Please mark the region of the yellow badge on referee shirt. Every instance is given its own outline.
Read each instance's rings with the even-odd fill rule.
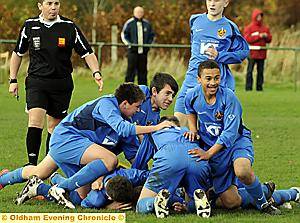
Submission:
[[[65,41],[66,43],[65,39],[66,38],[58,38],[58,47],[65,47]]]

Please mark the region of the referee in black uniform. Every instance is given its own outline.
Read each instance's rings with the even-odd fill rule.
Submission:
[[[103,83],[97,59],[86,39],[77,26],[70,20],[59,15],[60,4],[60,0],[38,0],[38,7],[41,13],[38,17],[31,18],[26,20],[20,32],[17,44],[12,54],[10,65],[10,79],[9,92],[18,98],[18,86],[17,75],[22,60],[22,56],[29,50],[30,63],[25,83],[27,108],[29,115],[28,128],[26,142],[29,164],[37,164],[44,124],[44,120],[47,114],[47,124],[48,134],[46,146],[47,153],[49,148],[49,140],[54,128],[67,114],[73,89],[73,83],[71,75],[73,70],[71,60],[70,60],[73,49],[86,61],[101,92]]]

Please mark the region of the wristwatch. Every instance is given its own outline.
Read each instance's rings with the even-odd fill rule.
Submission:
[[[17,79],[11,79],[10,77],[9,82],[9,84],[15,83],[19,83],[17,81]]]
[[[95,71],[93,74],[94,79],[97,73],[100,77],[101,78],[95,78],[98,79],[102,78],[102,75],[100,71]]]

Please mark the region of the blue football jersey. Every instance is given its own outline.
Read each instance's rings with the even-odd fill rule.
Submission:
[[[170,128],[165,128],[154,133],[145,135],[145,136],[139,148],[134,161],[132,165],[132,168],[141,169],[146,169],[148,168],[147,164],[157,151],[169,144],[180,144],[190,148],[198,148],[199,144],[196,142],[191,142],[182,135],[186,132],[189,131],[187,128],[172,127]]]
[[[190,17],[191,39],[191,56],[185,80],[183,84],[185,88],[194,88],[197,84],[197,77],[198,67],[200,63],[207,60],[209,56],[204,53],[210,47],[214,47],[219,53],[215,60],[219,64],[221,72],[221,86],[227,87],[233,90],[235,89],[235,84],[234,79],[228,66],[228,64],[233,64],[240,63],[249,55],[249,48],[248,44],[241,34],[237,26],[231,21],[225,17],[223,17],[216,21],[212,21],[207,18],[207,14],[195,14]]]
[[[151,97],[150,91],[148,87],[144,85],[139,85],[140,88],[144,93],[146,97],[146,98],[141,105],[140,111],[136,113],[132,116],[132,120],[135,124],[144,126],[149,125],[156,125],[158,122],[160,118],[160,110],[156,111],[155,111],[152,110]]]
[[[118,105],[117,99],[112,95],[107,95],[86,103],[75,110],[63,119],[60,123],[55,129],[55,136],[51,140],[51,144],[59,145],[64,143],[68,139],[68,135],[72,136],[77,135],[87,137],[91,141],[108,149],[113,151],[113,150],[121,140],[136,135],[135,125],[129,119],[125,119],[122,115]]]
[[[250,137],[250,130],[243,126],[242,119],[242,108],[238,100],[233,91],[227,88],[219,87],[216,96],[216,102],[212,105],[207,104],[200,84],[186,93],[185,104],[187,114],[193,114],[197,115],[199,127],[198,133],[206,145],[206,149],[208,149],[215,144],[220,144],[228,148],[232,147],[238,138],[243,137]]]

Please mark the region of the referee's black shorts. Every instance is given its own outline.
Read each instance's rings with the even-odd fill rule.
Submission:
[[[41,108],[46,110],[48,115],[58,119],[62,119],[67,115],[67,111],[69,107],[73,89],[74,88],[73,81],[71,76],[65,78],[59,79],[48,79],[44,78],[32,77],[28,76],[25,81],[26,99],[27,109],[29,110],[33,108]]]

